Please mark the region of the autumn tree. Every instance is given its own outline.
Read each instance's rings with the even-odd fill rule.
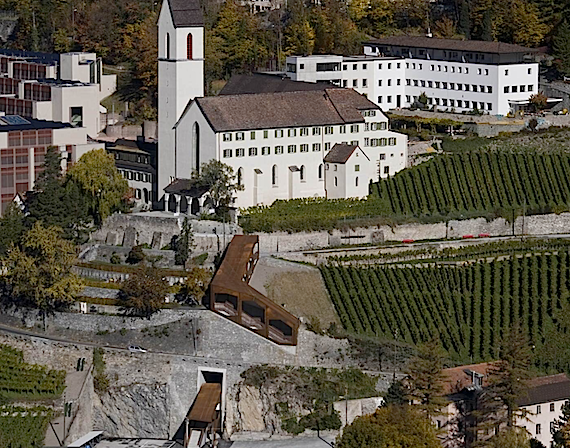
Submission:
[[[186,271],[187,276],[184,282],[176,296],[176,300],[177,302],[192,306],[198,305],[203,297],[209,284],[211,277],[211,273],[210,271],[199,266],[190,266]]]
[[[415,404],[430,418],[443,414],[447,401],[445,397],[444,385],[446,378],[443,372],[444,365],[446,358],[446,354],[439,341],[432,339],[433,340],[419,346],[417,354],[410,359],[406,371],[407,374],[406,383],[408,390],[408,394],[407,398]]]
[[[342,435],[338,437],[335,446],[337,448],[383,448],[387,447],[394,448],[441,448],[434,426],[427,417],[412,406],[393,406],[379,408],[374,414],[355,418],[353,423],[344,428]]]
[[[534,110],[535,111],[540,111],[546,108],[547,104],[547,101],[548,97],[542,92],[538,92],[538,93],[531,95],[529,99],[530,104]]]
[[[169,285],[166,279],[162,278],[161,272],[152,266],[146,265],[140,267],[137,271],[129,275],[128,279],[122,283],[119,295],[120,302],[126,313],[132,315],[142,317],[149,317],[158,311],[164,306],[166,297],[169,291]]]
[[[40,223],[36,223],[29,231],[24,234],[19,245],[10,250],[5,264],[7,272],[5,277],[10,298],[15,303],[40,309],[44,317],[58,308],[71,304],[81,291],[83,286],[81,281],[71,270],[76,257],[76,250],[74,245],[61,237],[61,229],[54,227],[43,227]]]
[[[129,197],[130,189],[127,182],[117,170],[113,157],[103,149],[88,151],[79,160],[68,172],[69,179],[76,184],[84,195],[91,215],[98,226],[114,212],[120,210],[126,210],[129,206]]]

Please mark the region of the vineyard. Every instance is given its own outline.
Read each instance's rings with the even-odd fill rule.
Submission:
[[[560,312],[568,303],[570,284],[570,252],[566,249],[538,254],[531,252],[523,256],[517,255],[498,261],[460,265],[442,265],[434,263],[428,266],[418,267],[408,264],[364,268],[358,267],[323,266],[321,271],[332,300],[344,327],[350,332],[368,334],[393,339],[397,333],[398,339],[411,344],[416,344],[437,336],[455,361],[474,362],[496,358],[501,341],[513,323],[517,321],[536,347],[545,343],[545,331],[555,329],[565,313]]]
[[[300,199],[288,201],[277,201],[271,206],[254,207],[242,211],[240,223],[247,232],[325,230],[346,226],[369,225],[412,221],[429,222],[483,216],[489,218],[499,215],[509,218],[515,215],[565,211],[570,209],[570,153],[559,151],[541,152],[537,150],[520,151],[506,150],[478,150],[441,155],[417,166],[404,170],[392,177],[371,185],[371,194],[367,200],[350,200]]]
[[[391,211],[394,215],[445,215],[451,212],[489,211],[498,210],[506,211],[516,209],[520,213],[524,207],[529,212],[559,211],[567,210],[570,203],[570,153],[539,154],[535,152],[517,153],[503,151],[489,152],[475,152],[440,156],[411,169],[403,171],[392,178],[380,182],[374,185],[373,190],[380,198],[389,202]]]
[[[61,395],[65,387],[65,372],[61,371],[49,370],[42,366],[36,365],[31,365],[24,362],[23,356],[22,352],[11,347],[0,344],[0,399],[17,400],[31,400],[51,398],[55,398]]]
[[[0,409],[0,446],[12,448],[39,448],[44,446],[44,439],[47,427],[52,416],[52,412],[50,409],[43,407],[25,408],[9,406],[2,406]]]

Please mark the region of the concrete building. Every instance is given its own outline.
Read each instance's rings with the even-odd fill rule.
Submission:
[[[274,200],[313,197],[324,197],[328,190],[324,158],[337,143],[361,147],[357,154],[368,155],[359,159],[363,174],[358,187],[330,190],[333,197],[366,196],[369,181],[392,175],[404,168],[407,158],[407,136],[388,131],[388,120],[379,107],[353,90],[332,87],[320,90],[272,93],[227,95],[197,99],[189,103],[176,126],[175,163],[174,178],[190,178],[203,162],[219,160],[231,166],[244,190],[238,192],[234,206],[247,207],[264,204],[269,206]],[[347,182],[356,182],[351,175]]]
[[[337,199],[350,197],[357,198],[365,198],[369,192],[369,182],[377,180],[378,176],[370,157],[357,145],[343,144],[336,144],[324,158],[325,172],[325,183],[326,197],[330,199]]]
[[[68,164],[75,163],[86,151],[102,146],[88,142],[86,129],[81,127],[75,127],[68,123],[29,119],[12,115],[2,115],[0,121],[0,216],[16,195],[25,193],[33,189],[35,181],[42,170],[46,152],[48,147],[57,146],[62,156],[62,168],[66,171]]]
[[[530,96],[538,92],[538,64],[532,56],[534,50],[521,46],[496,42],[465,41],[414,36],[394,36],[366,42],[364,46],[364,55],[351,57],[330,55],[306,56],[291,56],[287,58],[286,73],[292,80],[312,82],[326,80],[343,87],[352,88],[365,95],[385,110],[411,107],[423,92],[428,96],[428,104],[439,110],[460,112],[476,110],[490,114],[503,115],[527,107]]]
[[[29,118],[70,123],[78,127],[84,127],[90,137],[95,138],[101,130],[100,115],[101,111],[100,100],[116,91],[116,75],[103,75],[101,59],[92,53],[69,53],[60,55],[7,50],[0,50],[0,112],[11,115],[19,115]]]

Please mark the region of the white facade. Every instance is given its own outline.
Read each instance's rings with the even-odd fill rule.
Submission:
[[[99,92],[99,101],[112,94],[116,91],[117,79],[117,75],[107,75],[103,74],[103,66],[101,58],[97,58],[96,53],[76,52],[71,53],[65,53],[60,55],[60,80],[77,81],[88,84],[97,84]]]
[[[560,419],[562,415],[562,406],[568,400],[557,400],[555,401],[545,402],[537,404],[521,407],[521,409],[525,409],[528,413],[527,419],[522,419],[516,423],[527,430],[531,438],[537,439],[546,447],[550,447],[553,440],[551,430],[554,424],[554,421]]]
[[[424,91],[429,99],[429,105],[435,106],[437,110],[462,112],[475,109],[494,115],[505,115],[513,110],[510,101],[527,101],[532,94],[538,93],[538,63],[530,62],[495,64],[489,62],[453,61],[404,57],[384,57],[374,45],[364,45],[364,56],[349,57],[337,56],[291,56],[287,58],[287,76],[294,80],[310,82],[323,81],[331,81],[343,87],[352,88],[365,95],[384,110],[410,107]]]
[[[159,149],[158,172],[158,191],[162,192],[165,187],[176,177],[184,177],[176,172],[175,135],[174,126],[180,118],[185,108],[192,99],[204,96],[204,26],[176,26],[172,14],[169,0],[164,0],[158,22],[158,54],[159,60],[158,77],[159,81],[158,90],[158,133]]]
[[[361,169],[364,174],[359,188],[348,187],[331,193],[332,197],[365,197],[368,192],[368,183],[393,174],[404,168],[407,158],[407,136],[387,130],[389,121],[380,110],[364,111],[363,122],[343,125],[257,129],[245,129],[241,131],[217,132],[212,128],[197,103],[193,102],[183,115],[176,128],[178,166],[176,172],[180,178],[190,178],[198,153],[201,164],[213,159],[219,160],[231,166],[244,187],[244,191],[239,191],[234,205],[243,208],[258,205],[271,205],[275,200],[311,197],[326,197],[324,157],[336,143],[347,143],[361,146],[369,156],[363,159]]]
[[[369,183],[379,179],[376,168],[368,155],[357,146],[346,162],[327,161],[325,157],[325,185],[326,197],[329,199],[354,198],[365,198],[369,193]]]

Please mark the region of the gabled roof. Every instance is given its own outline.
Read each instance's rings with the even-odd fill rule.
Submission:
[[[463,40],[432,38],[423,36],[391,36],[372,40],[365,43],[366,44],[394,46],[431,49],[485,53],[501,54],[512,53],[523,53],[536,52],[536,50],[518,45],[499,42],[485,41]]]
[[[446,380],[444,384],[444,390],[447,395],[461,392],[465,389],[473,386],[473,373],[483,376],[483,386],[487,385],[487,376],[493,367],[493,363],[478,363],[480,364],[465,365],[452,368],[448,368],[443,370],[444,375],[446,376]]]
[[[198,0],[164,0],[168,2],[173,22],[176,28],[183,27],[188,27],[203,26],[204,24],[203,14]]]
[[[535,378],[529,382],[527,394],[518,401],[518,406],[525,406],[563,400],[570,399],[570,380],[565,373],[553,375]]]
[[[332,88],[320,91],[285,92],[273,93],[232,95],[224,95],[215,97],[197,98],[196,102],[215,132],[238,131],[243,130],[336,125],[348,123],[356,123],[365,122],[360,110],[381,109],[362,95],[351,89]]]
[[[341,143],[336,143],[332,148],[327,154],[324,159],[325,162],[332,163],[338,163],[342,164],[346,163],[355,150],[358,148],[358,145],[353,145]]]
[[[334,86],[328,82],[318,82],[314,83],[294,81],[282,75],[258,73],[252,74],[243,74],[233,75],[219,93],[219,95],[251,94],[302,91],[312,91],[317,90],[321,91]]]

